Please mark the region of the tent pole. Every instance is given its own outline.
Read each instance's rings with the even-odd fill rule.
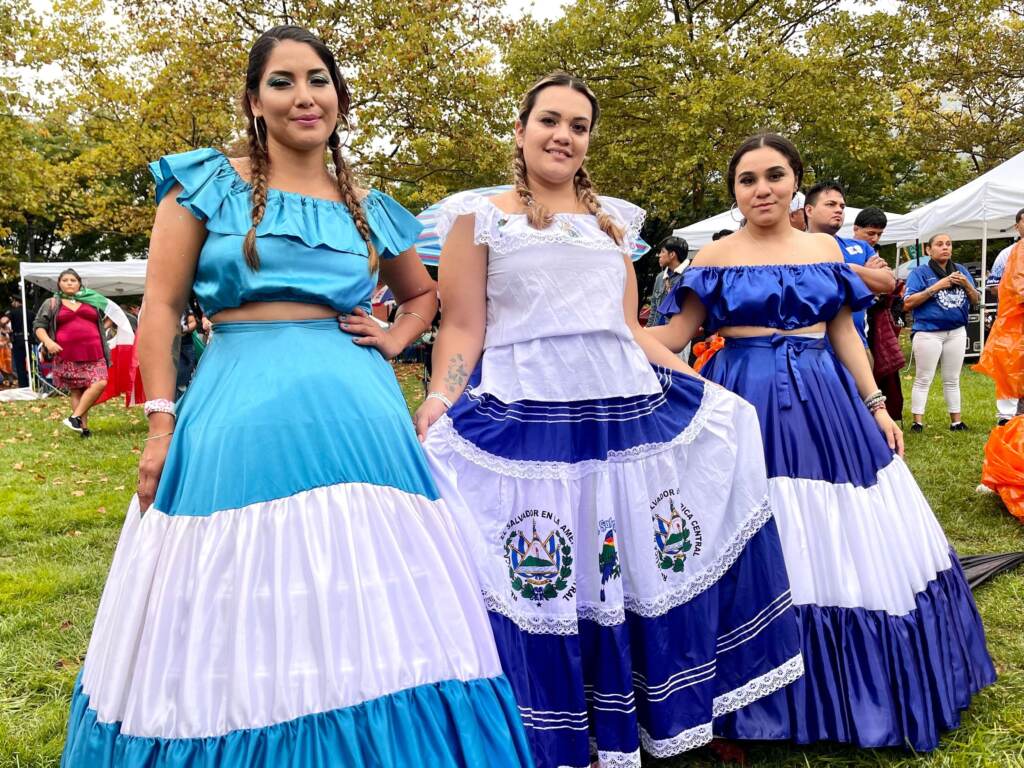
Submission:
[[[30,342],[29,344],[30,328],[27,321],[28,314],[27,309],[25,278],[22,276],[20,280],[20,292],[21,296],[23,321],[22,326],[24,331],[25,361],[26,372],[28,373],[29,382],[31,391],[35,392],[35,381],[32,372],[32,362],[30,354]]]
[[[979,310],[979,323],[980,327],[979,331],[980,349],[984,350],[985,340],[986,291],[985,285],[987,277],[987,238],[988,224],[987,215],[983,220],[981,261],[981,298]]]

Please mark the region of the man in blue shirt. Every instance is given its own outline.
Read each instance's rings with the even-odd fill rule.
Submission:
[[[874,294],[890,293],[895,288],[895,277],[884,260],[878,257],[871,245],[866,241],[840,237],[836,235],[843,225],[845,217],[845,190],[838,183],[826,181],[817,183],[806,193],[805,210],[807,221],[807,231],[831,234],[840,246],[844,259]],[[854,324],[867,349],[866,312],[862,310],[853,314]]]

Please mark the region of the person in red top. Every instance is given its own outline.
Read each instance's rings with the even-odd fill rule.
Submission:
[[[58,280],[58,294],[44,302],[37,315],[34,325],[35,334],[54,361],[54,385],[70,392],[72,412],[63,424],[87,438],[91,433],[87,426],[88,411],[105,389],[107,382],[109,355],[105,339],[105,331],[109,322],[104,320],[94,306],[74,298],[82,289],[81,277],[74,270],[68,269],[60,273]]]

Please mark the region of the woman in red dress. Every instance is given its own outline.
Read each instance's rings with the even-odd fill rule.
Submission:
[[[71,268],[60,273],[58,280],[58,293],[43,303],[38,312],[34,324],[34,333],[54,362],[53,377],[55,386],[69,391],[73,413],[63,421],[64,425],[86,437],[92,435],[87,426],[88,411],[105,389],[110,361],[105,332],[109,324],[91,304],[76,299],[83,286],[79,275]]]

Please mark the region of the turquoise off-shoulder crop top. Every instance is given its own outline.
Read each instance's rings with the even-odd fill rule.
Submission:
[[[243,180],[221,152],[207,148],[164,157],[148,166],[156,181],[157,203],[178,183],[183,188],[175,200],[205,224],[208,233],[199,255],[193,289],[204,311],[209,315],[250,302],[291,301],[326,305],[345,313],[360,305],[368,311],[377,276],[368,271],[368,249],[343,203],[273,189],[269,189],[265,213],[256,231],[260,268],[255,272],[247,266],[242,251],[243,240],[251,225],[251,186]],[[372,190],[363,202],[374,245],[382,258],[391,258],[412,246],[423,227],[417,219],[389,195]]]
[[[687,292],[692,291],[703,303],[706,311],[705,328],[710,334],[728,326],[755,326],[790,331],[808,327],[833,318],[845,304],[856,311],[873,303],[874,295],[845,262],[816,262],[803,264],[736,266],[723,267],[709,266],[690,267],[684,271],[682,279],[662,303],[660,310],[665,316],[680,313]]]

